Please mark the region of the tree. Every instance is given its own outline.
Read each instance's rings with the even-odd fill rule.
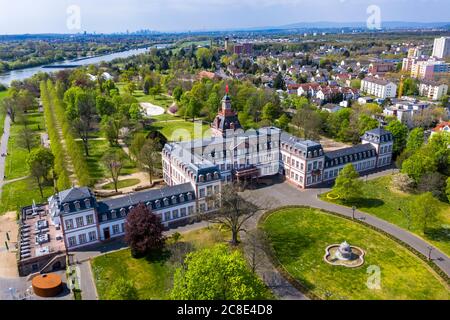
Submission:
[[[450,176],[448,179],[447,177],[446,184],[446,193],[448,201],[450,202]]]
[[[180,102],[181,97],[183,93],[183,89],[179,86],[177,86],[173,91],[172,96],[173,94],[174,99],[178,102]]]
[[[395,155],[399,155],[403,150],[405,148],[408,134],[408,127],[397,120],[393,120],[395,121],[392,121],[387,125],[385,129],[390,132],[392,133],[394,139],[393,152]]]
[[[150,76],[146,76],[144,80],[143,89],[144,94],[147,95],[149,94],[150,90],[154,85],[154,81],[152,77]]]
[[[357,172],[352,164],[347,164],[339,174],[336,180],[335,184],[333,188],[333,192],[339,195],[342,200],[349,203],[354,201],[361,195],[362,183],[359,177],[359,173]]]
[[[116,193],[117,191],[118,193],[118,185],[120,173],[123,168],[124,164],[124,157],[121,151],[117,150],[110,149],[110,150],[106,152],[104,156],[102,157],[102,161],[104,165],[108,170],[113,181]]]
[[[149,175],[150,183],[152,186],[154,173],[156,166],[160,163],[161,157],[161,152],[160,154],[161,147],[159,141],[151,139],[147,139],[145,143],[140,151],[138,158],[139,164],[140,162],[141,167],[145,169]]]
[[[406,150],[411,153],[413,153],[420,149],[423,145],[425,140],[424,134],[424,130],[421,128],[414,128],[409,134],[406,145]]]
[[[133,281],[120,277],[114,280],[113,281],[109,290],[108,291],[107,300],[138,300],[138,293]]]
[[[161,222],[161,218],[153,213],[151,211],[148,207],[141,203],[131,210],[127,216],[125,224],[125,242],[130,246],[131,252],[133,257],[139,257],[144,256],[154,250],[159,250],[163,248],[165,241],[163,234],[164,227]]]
[[[199,48],[196,53],[196,57],[199,65],[203,68],[207,69],[211,67],[212,56],[212,52],[209,49],[205,48]]]
[[[136,87],[135,83],[133,82],[128,82],[125,86],[125,90],[128,94],[132,95],[137,88]]]
[[[283,130],[287,131],[289,126],[290,120],[288,116],[284,113],[283,114],[277,121],[278,123],[278,127]]]
[[[250,199],[245,199],[239,195],[243,185],[236,183],[233,183],[222,186],[220,194],[217,194],[208,198],[208,207],[214,206],[219,209],[216,211],[205,213],[201,213],[201,215],[204,219],[214,223],[223,224],[231,230],[232,236],[231,244],[235,246],[239,244],[238,235],[243,228],[244,223],[254,216],[261,208],[250,201]]]
[[[139,103],[133,103],[130,107],[129,111],[129,115],[130,119],[134,121],[138,121],[142,119],[143,116],[142,113],[141,107]]]
[[[30,154],[32,148],[37,145],[36,144],[36,137],[33,130],[28,127],[25,126],[20,129],[17,136],[17,143],[20,147],[25,148],[27,149]]]
[[[64,100],[67,104],[66,111],[66,115],[74,130],[82,141],[86,157],[89,156],[89,133],[96,114],[96,94],[92,91],[85,91],[79,88],[72,91],[73,87],[65,93]]]
[[[115,118],[106,116],[102,120],[101,128],[109,143],[111,147],[112,146],[118,145],[119,136],[120,132],[120,120],[116,119]]]
[[[215,247],[201,250],[188,254],[185,261],[184,265],[176,270],[174,277],[174,284],[171,293],[171,298],[175,300],[248,300],[261,299],[265,298],[265,289],[264,285],[248,268],[245,260],[241,253],[237,250],[230,251],[225,245],[216,245]]]
[[[431,156],[420,150],[404,161],[403,162],[401,171],[406,174],[414,180],[416,184],[420,182],[421,178],[427,173],[436,171],[437,167],[435,162]]]
[[[191,117],[194,122],[195,120],[195,118],[199,116],[202,108],[202,105],[199,100],[193,97],[194,98],[191,98],[186,109],[185,113],[185,117]]]
[[[1,101],[0,102],[2,107],[6,114],[7,113],[9,115],[12,122],[15,123],[16,115],[18,111],[18,107],[13,98],[9,96],[7,96]]]
[[[298,128],[299,134],[302,138],[307,139],[315,140],[319,138],[322,124],[322,120],[319,114],[314,110],[308,108],[304,108],[297,111],[292,120],[292,124]]]
[[[116,111],[115,107],[110,98],[108,98],[100,95],[96,97],[96,109],[98,114],[103,117],[103,116],[108,115],[108,116],[113,115]]]
[[[280,111],[272,102],[268,102],[263,108],[263,110],[262,119],[265,120],[270,121],[268,122],[273,123],[275,119],[279,116],[280,112]]]
[[[286,89],[286,85],[282,74],[279,72],[274,80],[273,87],[278,90],[284,90]]]
[[[133,138],[129,147],[130,152],[134,159],[134,160],[138,160],[141,151],[143,147],[147,140],[147,138],[146,134],[138,132],[139,133],[134,134]]]
[[[33,176],[38,184],[40,192],[42,198],[44,197],[42,187],[43,180],[47,180],[49,173],[54,165],[54,156],[51,151],[45,148],[41,147],[40,148],[33,150],[29,155],[27,159],[27,163],[30,171],[31,176]]]
[[[415,224],[420,227],[423,232],[426,232],[427,228],[431,225],[437,221],[437,217],[439,212],[439,208],[437,205],[437,201],[429,191],[420,195],[412,202],[410,206],[411,206],[412,218]]]

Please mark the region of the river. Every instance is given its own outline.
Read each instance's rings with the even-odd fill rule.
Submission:
[[[65,69],[69,66],[74,65],[78,66],[82,66],[101,63],[102,62],[109,62],[115,59],[120,58],[126,58],[131,56],[136,55],[142,54],[148,52],[151,48],[155,47],[159,49],[167,47],[172,44],[158,44],[147,48],[135,49],[119,52],[78,60],[67,60],[62,62],[58,62],[47,65],[48,66],[56,66],[51,68],[44,68],[43,66],[33,67],[22,69],[10,71],[0,74],[0,83],[4,84],[9,86],[13,80],[23,80],[31,77],[36,74],[40,72],[45,72],[49,73]],[[58,68],[58,66],[66,66],[61,68]]]

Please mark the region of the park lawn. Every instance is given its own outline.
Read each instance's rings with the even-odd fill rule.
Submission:
[[[29,170],[26,162],[29,154],[28,150],[19,146],[17,141],[17,137],[20,131],[23,127],[23,125],[17,123],[11,124],[10,137],[8,143],[8,155],[6,160],[5,175],[7,180],[11,180],[23,177],[29,175]],[[39,147],[40,143],[40,132],[42,132],[44,127],[44,118],[42,113],[34,113],[26,115],[29,123],[28,126],[35,132],[35,143],[34,148]]]
[[[202,123],[201,125],[193,122],[181,120],[182,121],[159,121],[152,124],[152,128],[158,131],[165,136],[168,141],[189,141],[195,139],[211,138],[210,126]],[[202,130],[201,131],[201,134],[196,132]]]
[[[136,90],[133,94],[134,97],[140,102],[148,102],[157,106],[163,107],[163,108],[167,110],[172,104],[173,103],[173,99],[171,97],[161,94],[155,96],[149,95],[145,95],[143,91],[141,90]]]
[[[25,206],[31,205],[34,199],[36,203],[42,203],[47,202],[47,198],[51,196],[54,190],[52,184],[43,187],[44,198],[42,200],[37,183],[33,178],[30,177],[25,179],[5,184],[2,188],[2,193],[0,199],[0,215],[10,211],[15,211]]]
[[[398,243],[375,231],[358,223],[311,208],[290,208],[280,210],[268,216],[266,220],[261,223],[261,227],[266,231],[276,256],[287,272],[305,286],[311,292],[324,299],[344,300],[362,299],[366,300],[381,299],[416,299],[421,300],[450,299],[450,293],[448,285],[423,261]],[[351,245],[357,246],[365,250],[365,262],[363,266],[353,269],[340,266],[332,266],[324,261],[325,250],[327,246],[341,243],[346,240]],[[374,266],[380,270],[381,281],[379,289],[370,289],[367,285],[374,275],[368,270],[368,266]]]
[[[162,253],[154,254],[148,257],[137,259],[132,258],[129,249],[119,251],[100,256],[92,260],[92,267],[94,278],[99,296],[101,300],[106,299],[111,282],[118,277],[123,277],[133,281],[138,291],[139,299],[146,300],[156,299],[163,300],[168,299],[173,283],[174,272],[180,263],[174,256],[180,247],[189,247],[193,250],[199,250],[205,248],[211,247],[218,243],[225,243],[229,238],[229,233],[215,227],[211,227],[185,233],[176,245],[172,240],[168,241],[166,253]]]
[[[140,180],[138,179],[123,179],[125,180],[120,180],[118,183],[118,189],[120,189],[130,187],[136,185],[140,183]],[[114,183],[109,183],[103,186],[102,185],[102,189],[107,190],[114,190]]]
[[[107,151],[110,147],[108,140],[89,140],[89,156],[87,159],[87,164],[90,177],[93,179],[93,184],[97,183],[98,181],[107,178],[111,178],[109,173],[102,163],[102,157]],[[114,147],[114,148],[124,153],[126,159],[124,168],[122,170],[121,175],[128,175],[134,173],[138,171],[135,163],[128,158],[120,147]],[[82,141],[77,141],[80,145],[82,147]]]
[[[362,195],[356,204],[358,210],[371,214],[396,225],[408,230],[408,220],[399,208],[403,209],[407,208],[408,203],[410,203],[419,195],[400,192],[391,187],[392,176],[386,176],[380,178],[364,182],[362,190]],[[412,224],[410,231],[439,248],[448,255],[450,255],[450,205],[436,199],[436,204],[440,209],[437,223],[425,233],[418,225]],[[325,201],[334,202],[322,194],[321,199]],[[342,204],[339,200],[335,200],[334,203]]]

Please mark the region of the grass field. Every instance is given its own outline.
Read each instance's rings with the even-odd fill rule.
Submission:
[[[88,170],[90,175],[93,180],[94,178],[94,183],[102,179],[110,177],[108,172],[102,163],[102,158],[109,148],[110,150],[109,142],[105,140],[89,140],[89,156],[87,159]],[[114,148],[123,153],[126,158],[125,165],[122,170],[121,175],[126,175],[134,173],[138,171],[135,163],[128,158],[120,147]],[[79,141],[78,142],[81,146],[83,142]]]
[[[6,160],[5,175],[7,180],[11,180],[23,177],[28,175],[28,169],[26,161],[29,154],[28,150],[19,146],[17,141],[17,137],[20,131],[24,126],[20,124],[16,123],[11,125],[9,142],[8,143],[8,156]],[[44,127],[44,119],[42,113],[35,113],[27,115],[28,126],[34,131],[35,135],[35,147],[39,146],[40,142],[40,138],[39,134]]]
[[[15,211],[25,206],[33,204],[32,203],[34,199],[36,203],[41,203],[46,202],[47,197],[51,196],[53,192],[53,186],[51,185],[46,186],[43,188],[44,198],[41,198],[38,186],[35,180],[32,177],[22,180],[11,183],[5,184],[2,189],[1,199],[0,204],[0,214],[10,211]]]
[[[210,128],[208,125],[204,124],[198,125],[192,122],[181,120],[179,121],[159,121],[153,124],[153,129],[159,131],[170,141],[188,141],[194,139],[207,138],[211,137]],[[201,133],[197,132],[201,130]]]
[[[151,299],[168,299],[173,282],[173,277],[175,270],[180,265],[180,252],[186,252],[211,247],[218,243],[225,243],[229,237],[227,232],[211,227],[211,228],[194,231],[184,234],[178,243],[169,242],[166,251],[155,254],[151,256],[138,259],[132,258],[129,249],[123,250],[98,257],[92,261],[92,268],[97,289],[100,299],[106,299],[111,282],[116,278],[121,277],[132,280],[137,288],[140,299],[150,300]]]
[[[399,192],[391,187],[392,177],[388,176],[369,181],[364,183],[361,196],[356,205],[358,210],[366,212],[406,229],[408,228],[408,221],[406,217],[399,209],[406,209],[408,204],[415,199],[418,195]],[[436,200],[436,204],[440,209],[438,217],[438,222],[424,234],[420,227],[412,223],[410,231],[416,234],[439,248],[448,255],[450,255],[450,205],[446,203]],[[321,199],[325,201],[332,201],[322,194]],[[341,204],[338,199],[336,203]]]
[[[138,179],[126,179],[118,182],[118,189],[130,187],[136,185],[140,183],[140,180]],[[109,183],[103,186],[102,185],[102,189],[107,190],[114,190],[114,183]]]
[[[306,208],[291,208],[281,210],[272,214],[262,223],[262,227],[267,233],[277,257],[286,270],[313,293],[324,299],[450,299],[450,292],[444,281],[436,275],[428,265],[399,244],[373,230],[343,218],[337,217],[316,209]],[[365,265],[354,269],[329,265],[323,259],[326,247],[332,244],[339,244],[346,241],[365,250]],[[369,265],[380,269],[380,289],[369,289],[368,282],[372,284],[368,269]]]

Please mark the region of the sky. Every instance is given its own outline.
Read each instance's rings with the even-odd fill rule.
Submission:
[[[231,29],[253,27],[279,26],[293,23],[325,21],[338,22],[365,22],[371,14],[366,12],[371,5],[379,6],[381,21],[443,22],[450,21],[450,0],[444,0],[0,0],[0,34],[47,33],[66,33],[89,32],[106,33],[132,31],[147,29],[159,31],[187,31]]]

